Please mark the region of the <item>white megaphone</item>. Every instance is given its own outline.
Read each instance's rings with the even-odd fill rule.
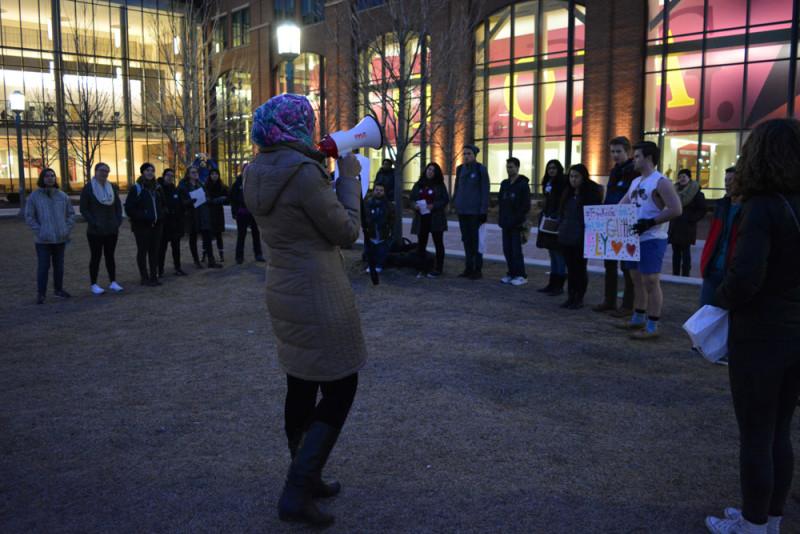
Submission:
[[[383,145],[383,137],[380,126],[375,118],[371,116],[366,116],[354,127],[349,130],[335,132],[324,137],[318,145],[318,150],[327,156],[335,158],[360,148],[367,148],[380,149]]]

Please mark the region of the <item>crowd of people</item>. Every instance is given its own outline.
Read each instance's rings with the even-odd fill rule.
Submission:
[[[136,243],[136,261],[142,286],[159,286],[165,274],[167,251],[170,247],[175,276],[186,276],[181,259],[181,241],[186,234],[195,268],[221,268],[224,256],[225,205],[229,205],[237,226],[235,261],[243,264],[246,232],[251,231],[255,261],[264,262],[260,233],[252,215],[244,204],[241,175],[237,177],[230,190],[223,184],[217,167],[191,165],[179,183],[175,184],[175,171],[167,167],[157,180],[154,164],[148,163],[141,164],[139,177],[128,193],[123,205],[117,186],[108,180],[110,167],[101,161],[94,166],[94,175],[80,193],[80,213],[86,222],[86,234],[90,251],[89,272],[90,291],[98,296],[108,291],[119,292],[124,290],[117,278],[115,253],[120,229],[123,223],[123,214],[127,215]],[[37,273],[37,304],[45,303],[50,267],[53,271],[54,295],[63,299],[71,296],[63,287],[65,252],[76,217],[68,195],[59,189],[55,172],[48,168],[41,171],[36,190],[30,195],[25,208],[25,220],[34,232],[38,262]],[[98,282],[100,264],[103,258],[110,283],[105,290]],[[199,235],[202,243],[202,256],[198,254],[197,241]],[[201,170],[205,170],[205,180],[201,179]]]
[[[260,226],[271,253],[267,271],[266,301],[277,343],[278,361],[287,379],[284,426],[291,461],[278,505],[280,519],[327,527],[335,519],[317,507],[317,499],[338,495],[341,484],[323,481],[322,472],[349,414],[367,355],[354,295],[338,248],[354,243],[365,227],[371,268],[381,268],[388,252],[395,213],[390,192],[395,185],[384,162],[383,176],[368,199],[361,200],[360,164],[352,154],[339,159],[339,176],[334,190],[313,142],[314,112],[306,97],[280,94],[257,109],[254,115],[252,137],[260,152],[228,191],[213,168],[204,176],[192,165],[178,185],[170,168],[156,181],[154,167],[147,162],[124,204],[137,244],[137,261],[143,285],[158,285],[163,274],[166,249],[171,245],[175,273],[181,276],[180,238],[188,233],[193,259],[197,268],[218,266],[214,250],[224,262],[222,236],[223,206],[230,202],[239,230],[235,260],[243,261],[243,236],[252,229],[256,258],[263,261],[257,231]],[[776,118],[756,126],[744,144],[737,165],[725,171],[726,196],[717,203],[701,258],[701,302],[723,307],[731,314],[728,342],[730,388],[740,436],[741,507],[725,507],[722,517],[708,516],[704,525],[714,534],[778,534],[794,471],[790,427],[800,387],[800,121]],[[673,245],[673,273],[687,276],[691,269],[690,247],[696,239],[696,225],[705,213],[705,198],[688,170],[680,170],[676,184],[658,171],[659,147],[650,141],[632,144],[622,136],[608,141],[614,165],[605,191],[591,180],[587,168],[579,163],[565,170],[557,160],[548,162],[542,182],[543,203],[536,245],[549,251],[551,265],[549,282],[541,291],[551,295],[569,294],[562,307],[580,309],[587,286],[586,260],[582,253],[585,205],[629,203],[635,206],[641,255],[638,262],[605,261],[604,301],[593,309],[627,318],[620,326],[638,339],[656,339],[663,301],[659,277],[668,243]],[[435,279],[443,274],[443,232],[448,229],[447,208],[451,201],[456,210],[465,256],[462,277],[474,280],[482,278],[481,226],[486,223],[489,204],[489,175],[476,159],[478,147],[466,145],[451,199],[438,164],[430,163],[411,191],[418,257],[426,257],[427,240],[432,237],[437,254],[419,273]],[[49,265],[53,265],[56,296],[70,297],[63,287],[64,249],[76,219],[68,197],[58,189],[55,172],[45,168],[26,206],[26,218],[36,237],[39,303],[44,301]],[[93,293],[103,293],[97,279],[100,261],[104,255],[112,292],[123,290],[116,280],[114,253],[124,208],[116,188],[108,182],[108,166],[100,163],[81,195],[81,212],[86,220],[91,255],[89,273]],[[507,267],[501,283],[520,286],[527,280],[521,248],[527,234],[531,200],[530,181],[519,173],[520,162],[511,156],[499,196],[499,218]],[[625,283],[621,305],[616,291],[621,267]],[[204,255],[199,258],[195,242],[200,234]]]

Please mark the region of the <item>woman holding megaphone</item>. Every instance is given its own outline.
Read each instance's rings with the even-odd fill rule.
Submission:
[[[269,247],[266,300],[274,332],[278,340],[278,361],[287,376],[287,392],[285,402],[285,429],[292,460],[279,503],[279,519],[324,526],[333,522],[334,518],[318,509],[313,499],[337,495],[340,484],[322,482],[322,470],[345,422],[357,389],[358,372],[365,363],[366,353],[358,312],[339,248],[356,242],[360,229],[360,165],[352,153],[338,160],[340,175],[333,190],[326,170],[320,163],[326,156],[312,145],[315,117],[310,103],[304,96],[284,94],[272,98],[255,111],[251,138],[260,152],[244,172],[244,200],[262,230],[262,238]],[[321,400],[317,403],[317,393],[321,390]]]

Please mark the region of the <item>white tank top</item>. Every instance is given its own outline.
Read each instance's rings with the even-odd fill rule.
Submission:
[[[660,172],[656,171],[646,177],[637,177],[631,184],[628,194],[632,204],[636,206],[638,210],[637,219],[649,219],[654,218],[661,213],[663,207],[659,207],[654,200],[653,196],[661,179],[666,179]],[[667,239],[669,222],[665,222],[654,226],[639,236],[641,241],[656,239]]]

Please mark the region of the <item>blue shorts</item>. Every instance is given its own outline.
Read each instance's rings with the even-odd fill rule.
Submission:
[[[663,261],[667,247],[668,239],[651,239],[640,242],[640,261],[636,262],[628,261],[623,262],[625,268],[631,270],[637,270],[642,274],[646,275],[660,273],[662,269]]]

